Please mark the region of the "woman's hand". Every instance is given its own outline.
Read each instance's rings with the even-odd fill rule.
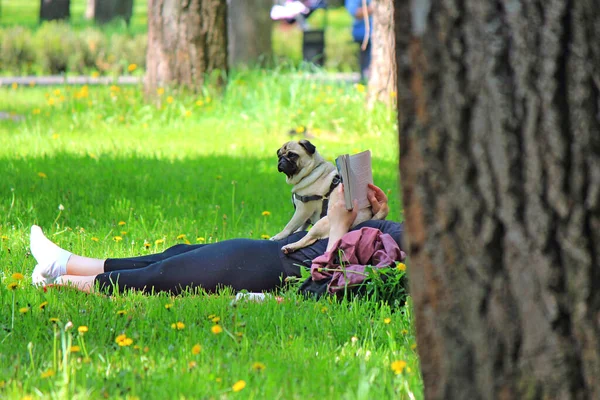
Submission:
[[[378,187],[373,184],[369,183],[368,186],[369,190],[367,196],[369,201],[371,205],[373,214],[377,214],[380,210],[382,206],[388,203],[388,199],[385,193]]]
[[[331,203],[329,208],[327,217],[329,220],[329,237],[327,249],[328,251],[332,249],[333,244],[345,234],[348,232],[353,223],[356,218],[358,210],[358,205],[357,200],[353,201],[354,205],[353,210],[349,211],[346,209],[343,191],[343,184],[340,184],[336,190],[338,191],[337,201],[335,203]]]
[[[346,209],[343,190],[343,184],[340,184],[336,190],[338,191],[337,202],[331,204],[331,206],[328,211],[328,215],[330,226],[330,231],[335,228],[337,230],[344,230],[347,232],[357,216],[357,202],[355,199],[353,210],[350,211]]]

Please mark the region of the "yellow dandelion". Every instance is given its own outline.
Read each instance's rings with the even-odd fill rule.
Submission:
[[[396,268],[401,271],[406,271],[406,265],[403,263],[398,263]]]
[[[178,241],[179,240],[185,239],[186,235],[184,234],[179,234],[177,237]]]
[[[171,308],[172,308],[173,304],[174,303],[168,303],[164,306],[167,310]]]
[[[21,273],[17,272],[12,274],[12,278],[16,280],[22,280],[24,279],[24,275]]]
[[[79,326],[78,328],[78,332],[81,334],[83,334],[87,332],[88,332],[88,327],[86,326]]]
[[[95,71],[91,73],[91,77],[94,78],[98,78],[100,75],[101,74],[97,71]]]
[[[201,346],[199,344],[195,344],[192,348],[191,352],[192,352],[193,355],[198,355],[201,351]]]
[[[49,369],[41,373],[41,377],[42,379],[46,379],[55,375],[55,371],[53,369]]]
[[[235,392],[238,392],[242,390],[246,387],[246,382],[243,380],[239,380],[232,386],[232,390]]]
[[[169,104],[173,103],[174,99],[172,96],[168,96],[166,100],[168,104]]]
[[[390,324],[391,322],[391,318],[385,318],[384,321],[385,324]]]
[[[299,126],[295,128],[295,132],[300,134],[305,132],[306,130],[304,126]]]
[[[166,241],[163,239],[158,239],[156,240],[155,241],[155,245],[159,245],[164,243]]]
[[[25,314],[25,313],[29,312],[30,308],[29,310],[29,307],[23,307],[19,309],[19,311],[21,314]]]
[[[53,106],[55,104],[55,100],[53,98],[49,98],[47,102],[47,103],[49,106]]]
[[[131,346],[129,345],[133,344],[133,339],[129,338],[125,338],[125,339],[119,342],[118,343],[119,346],[124,347]]]
[[[39,308],[40,310],[44,310],[47,306],[49,304],[48,301],[46,301],[42,302],[39,306]]]
[[[118,335],[115,339],[115,342],[118,343],[123,341],[127,338],[126,334],[120,334],[122,335]]]
[[[270,239],[270,236],[265,234],[262,234],[261,237],[263,239]]]
[[[55,89],[53,92],[54,95],[56,96],[60,96],[61,94],[61,90],[59,89]]]
[[[151,245],[148,241],[144,241],[144,244],[143,245],[145,249],[149,249],[151,246]]]
[[[136,70],[137,69],[137,65],[135,64],[130,64],[127,69],[128,69],[129,72],[132,72]]]
[[[260,362],[254,362],[252,365],[252,369],[256,371],[262,371],[267,368],[266,367],[265,364],[264,364]]]
[[[18,84],[15,82],[13,82],[11,86],[13,90],[17,89],[18,88]]]
[[[393,91],[390,92],[390,97],[395,98],[397,97],[397,92]]]
[[[211,314],[206,318],[210,320],[216,316],[215,314]]]
[[[269,211],[263,211],[262,214],[262,216],[270,216],[271,214],[271,212]]]
[[[120,226],[126,225],[126,222],[124,221],[119,221],[118,224]]]
[[[1,240],[6,241],[8,240],[8,236],[6,235],[2,235],[0,238]]]
[[[99,238],[95,237],[92,237],[91,240],[95,242],[99,242]]]
[[[73,353],[79,352],[81,350],[80,347],[81,346],[76,345],[72,345],[70,348],[70,352]]]
[[[113,240],[116,242],[118,242],[122,241],[123,237],[122,239],[122,236],[116,236],[112,238],[114,239]]]
[[[55,134],[52,135],[52,139],[55,140],[57,140],[58,139],[60,135],[55,133]]]
[[[200,243],[204,243],[205,242],[205,238],[203,237],[198,237],[197,236],[196,241]]]
[[[38,175],[39,177],[44,179],[48,177],[47,176],[44,172],[38,172]]]
[[[185,328],[185,324],[179,321],[175,323],[173,323],[171,324],[171,328],[177,330],[183,330]]]
[[[193,368],[197,367],[197,363],[195,361],[191,361],[188,363],[188,367],[189,369],[193,369]]]
[[[120,91],[120,87],[119,87],[115,85],[111,85],[110,87],[110,91],[113,92],[118,92]]]
[[[55,324],[59,322],[59,319],[57,318],[51,317],[53,318],[49,318],[49,322],[53,323]]]
[[[401,374],[406,367],[407,365],[406,361],[400,360],[398,361],[396,361],[392,362],[391,366],[390,366],[392,370],[393,370],[395,374]]]
[[[184,114],[185,117],[190,117],[192,114],[193,113],[189,110],[186,110]]]
[[[213,323],[218,323],[220,321],[220,317],[218,316],[213,317],[211,320]]]
[[[122,316],[128,313],[127,312],[126,310],[118,310],[116,313],[117,315]]]
[[[400,332],[404,335],[408,334],[408,330],[404,329]]]
[[[366,88],[365,85],[361,84],[356,84],[355,86],[358,92],[360,93],[364,92]]]
[[[195,104],[200,107],[204,105],[204,102],[201,100],[197,100]]]
[[[157,91],[157,95],[162,96],[164,94],[165,90],[164,88],[158,88]]]
[[[211,328],[211,332],[214,334],[218,334],[222,333],[223,330],[221,326],[219,325],[213,325]]]
[[[184,239],[184,244],[190,245],[191,243],[188,239]]]
[[[41,113],[41,110],[38,108],[34,109],[33,108],[32,114],[37,115]]]
[[[125,236],[128,232],[126,231],[122,231],[120,232],[121,236]]]

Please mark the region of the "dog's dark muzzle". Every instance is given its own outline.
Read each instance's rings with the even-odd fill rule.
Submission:
[[[297,167],[296,163],[284,157],[280,157],[278,163],[278,171],[281,172],[285,173],[288,177],[293,175],[297,172]]]

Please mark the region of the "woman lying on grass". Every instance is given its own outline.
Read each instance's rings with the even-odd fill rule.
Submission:
[[[341,194],[339,203],[333,204],[329,212],[330,228],[329,238],[317,241],[312,245],[287,255],[281,251],[282,246],[300,239],[307,232],[298,232],[280,241],[248,239],[233,239],[210,244],[187,245],[181,244],[173,246],[161,253],[130,258],[108,259],[96,259],[75,255],[61,248],[46,238],[39,226],[32,226],[30,240],[31,251],[38,263],[32,274],[33,283],[37,285],[55,284],[72,286],[87,293],[99,289],[102,293],[111,294],[115,289],[121,292],[128,289],[141,290],[147,293],[163,291],[178,294],[187,289],[200,288],[211,293],[222,287],[230,287],[237,291],[244,289],[253,292],[270,291],[280,287],[286,277],[301,277],[300,266],[310,267],[313,259],[331,250],[338,240],[347,233],[356,216],[356,211],[347,211]],[[370,226],[391,235],[397,244],[401,246],[402,224],[383,220],[371,220],[358,225],[353,230]],[[374,185],[370,185],[369,200],[375,214],[388,200],[383,191]]]

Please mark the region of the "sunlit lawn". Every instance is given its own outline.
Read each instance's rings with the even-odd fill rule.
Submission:
[[[288,131],[306,129],[317,149],[329,160],[342,153],[369,149],[373,150],[375,182],[389,193],[392,220],[402,220],[397,167],[398,156],[395,114],[387,108],[365,109],[363,86],[309,81],[296,74],[250,72],[233,76],[224,96],[209,90],[195,96],[164,90],[152,104],[144,103],[141,87],[0,88],[0,110],[24,118],[18,122],[0,121],[0,297],[3,301],[0,316],[0,398],[71,398],[209,398],[241,396],[245,398],[422,398],[422,388],[409,307],[395,308],[372,301],[303,300],[292,287],[282,292],[284,300],[232,305],[230,295],[143,296],[129,293],[111,298],[68,291],[40,290],[30,286],[29,276],[35,264],[28,252],[28,229],[38,223],[54,241],[74,252],[96,257],[139,255],[161,250],[180,242],[212,242],[234,237],[258,238],[276,233],[294,213],[284,175],[277,172],[275,150],[290,137]],[[59,334],[69,320],[75,328]],[[77,331],[81,325],[89,328],[83,335]]]

